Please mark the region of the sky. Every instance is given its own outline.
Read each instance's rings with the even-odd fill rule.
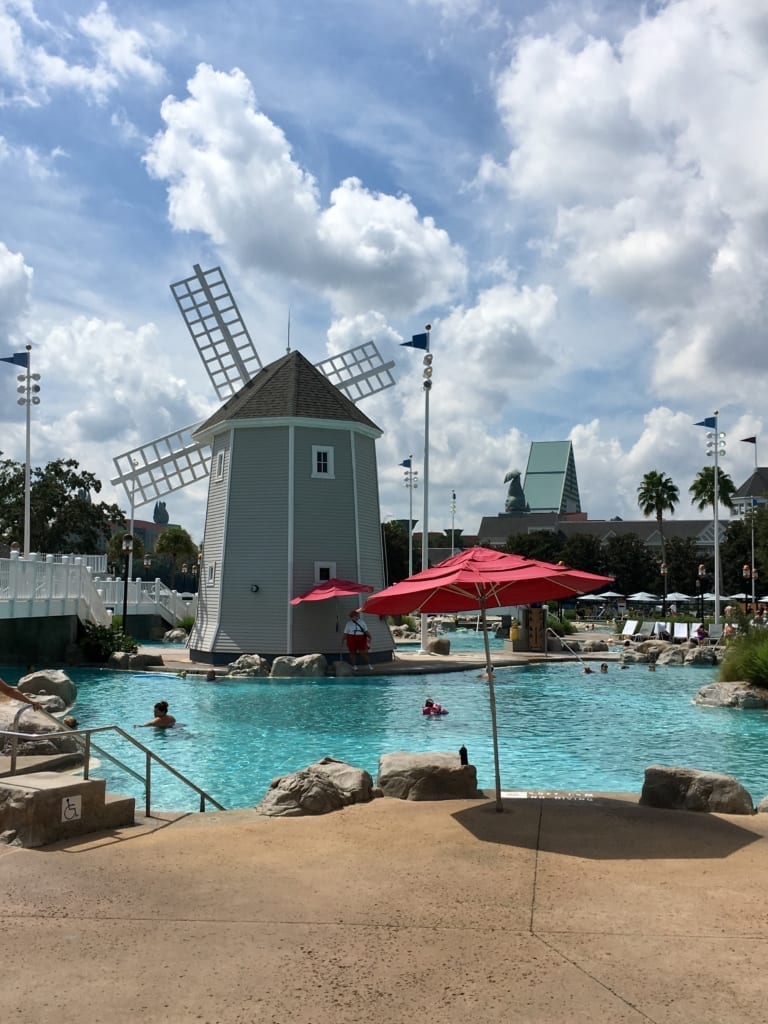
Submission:
[[[429,410],[429,529],[477,532],[482,517],[504,511],[507,472],[525,469],[531,441],[572,440],[583,508],[592,519],[638,519],[637,487],[651,469],[668,474],[681,490],[677,517],[708,517],[689,506],[689,485],[707,462],[705,429],[693,425],[718,410],[727,451],[720,464],[739,486],[760,456],[768,379],[768,146],[768,7],[763,0],[500,0],[110,0],[0,0],[0,355],[32,348],[32,369],[40,374],[40,404],[32,408],[32,464],[73,457],[104,482],[101,497],[129,508],[126,493],[110,486],[115,455],[208,416],[219,405],[168,287],[201,267],[222,267],[263,363],[282,357],[289,343],[314,362],[372,339],[395,365],[396,386],[364,400],[360,407],[384,432],[377,445],[382,519],[408,518],[409,499],[400,463],[412,453],[421,483],[413,495],[414,518],[421,519],[425,410],[420,352],[400,344],[432,324],[433,379]],[[25,409],[16,404],[16,367],[0,363],[0,446],[6,458],[25,460]],[[165,497],[170,518],[201,540],[207,487],[201,482]]]

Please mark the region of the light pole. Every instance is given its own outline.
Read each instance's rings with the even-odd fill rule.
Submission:
[[[451,518],[451,556],[453,556],[455,552],[454,543],[455,523],[456,501],[456,494],[453,490],[450,504]]]
[[[704,589],[706,573],[705,565],[703,563],[698,565],[696,584],[699,596],[700,604],[700,614],[701,622],[703,625],[704,619]]]
[[[127,619],[127,602],[128,590],[129,570],[133,548],[133,535],[127,532],[122,539],[122,549],[124,561],[123,572],[123,599],[122,630],[123,634],[127,637],[127,631],[126,627]]]
[[[404,478],[404,483],[409,492],[408,544],[408,576],[413,575],[413,490],[418,488],[418,471],[412,469],[413,454],[399,464],[405,469]]]
[[[39,392],[41,387],[36,382],[40,380],[40,374],[32,373],[30,368],[32,344],[26,344],[26,353],[20,353],[13,357],[18,365],[25,365],[26,372],[17,376],[18,383],[17,392],[22,396],[17,399],[18,404],[26,407],[25,477],[24,482],[24,529],[23,548],[25,557],[29,556],[31,549],[31,406],[40,404]],[[19,362],[18,356],[26,359],[26,362]]]
[[[742,575],[745,582],[746,612],[750,612],[750,596],[747,590],[747,582],[751,581],[751,608],[754,612],[756,608],[756,584],[758,576],[758,572],[754,565],[754,534],[752,537],[752,564],[743,564]]]
[[[719,538],[719,458],[725,455],[725,441],[726,435],[718,430],[718,421],[719,411],[715,410],[714,415],[694,424],[708,428],[706,447],[706,455],[714,458],[714,480],[713,511],[714,533],[713,541],[714,549],[714,570],[713,589],[715,601],[714,620],[715,625],[720,625],[720,561]]]
[[[152,561],[150,555],[145,555],[143,560],[144,572],[145,582],[147,578],[149,570],[151,567]]]
[[[425,399],[424,406],[424,437],[423,482],[422,539],[422,571],[428,569],[429,529],[429,400],[432,384],[432,367],[433,357],[429,350],[430,340],[431,324],[426,324],[425,333],[412,336],[411,341],[402,344],[424,351],[423,361],[422,384]],[[427,614],[421,614],[421,648],[419,653],[426,653],[427,635]]]
[[[666,563],[662,561],[660,568],[663,584],[663,591],[662,614],[663,619],[666,619],[667,605],[667,591],[668,593],[667,583],[668,567]]]

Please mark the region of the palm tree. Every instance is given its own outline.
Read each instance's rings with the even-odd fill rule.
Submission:
[[[708,505],[714,509],[715,499],[714,495],[715,487],[715,466],[709,465],[702,468],[695,478],[689,489],[693,503],[702,512]],[[718,467],[718,503],[730,510],[734,508],[732,497],[736,489],[732,479]]]
[[[679,490],[670,477],[658,471],[651,471],[646,473],[638,489],[638,504],[644,516],[654,515],[658,524],[661,541],[661,553],[662,563],[665,563],[665,548],[663,530],[663,514],[666,510],[673,514],[675,507],[679,500]]]

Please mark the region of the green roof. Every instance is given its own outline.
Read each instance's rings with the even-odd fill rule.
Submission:
[[[523,490],[531,513],[550,511],[561,513],[581,512],[579,492],[571,441],[531,442]]]

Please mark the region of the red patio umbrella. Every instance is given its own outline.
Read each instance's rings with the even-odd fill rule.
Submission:
[[[496,792],[496,810],[502,810],[493,668],[487,631],[486,614],[487,609],[557,600],[587,593],[613,582],[613,578],[571,569],[562,564],[554,564],[482,547],[473,547],[385,589],[366,599],[363,610],[380,615],[408,614],[416,612],[424,614],[479,610],[482,617],[493,740]]]
[[[364,593],[370,593],[375,590],[373,586],[336,578],[331,578],[315,586],[308,591],[292,599],[289,604],[296,605],[305,601],[317,601],[341,597],[354,596]]]

